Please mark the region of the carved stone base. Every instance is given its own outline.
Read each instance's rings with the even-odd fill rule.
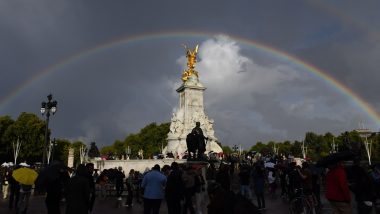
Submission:
[[[173,113],[171,120],[170,131],[168,134],[168,144],[163,151],[164,154],[171,153],[176,157],[182,158],[187,153],[186,138],[187,134],[189,134],[195,126],[196,122],[200,122],[200,126],[203,131],[204,136],[208,137],[209,139],[206,145],[206,155],[210,152],[222,153],[223,152],[221,148],[217,143],[217,139],[214,135],[214,131],[213,127],[214,121],[205,115],[203,101],[203,93],[206,89],[199,81],[197,76],[194,75],[189,77],[187,81],[182,84],[177,90],[179,94],[179,109]]]

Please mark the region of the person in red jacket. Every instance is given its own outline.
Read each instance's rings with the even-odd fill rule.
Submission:
[[[342,161],[328,168],[330,169],[326,175],[326,191],[325,196],[329,201],[333,209],[333,213],[346,214],[352,214],[351,199],[351,194],[349,189],[345,170]]]

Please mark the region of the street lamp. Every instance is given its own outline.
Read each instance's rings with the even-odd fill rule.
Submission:
[[[231,148],[234,150],[235,154],[236,153],[238,149],[237,145],[233,145],[235,146]]]
[[[54,138],[52,142],[52,146],[51,144],[52,148],[51,151],[51,160],[53,163],[54,159],[54,155],[56,144],[56,139]]]
[[[48,134],[49,118],[51,113],[54,115],[57,109],[57,101],[52,101],[52,94],[50,94],[46,97],[48,98],[48,102],[42,102],[41,107],[41,113],[42,115],[46,115],[46,119],[45,136],[45,141],[44,145],[43,156],[42,165],[45,166],[46,162],[47,153],[48,143],[49,143]]]

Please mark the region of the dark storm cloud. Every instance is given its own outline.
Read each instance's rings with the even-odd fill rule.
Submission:
[[[180,83],[181,71],[185,65],[182,43],[201,43],[199,69],[202,81],[208,89],[205,93],[206,112],[215,122],[216,135],[223,144],[242,144],[246,148],[258,141],[294,139],[300,140],[306,131],[324,132],[329,131],[336,133],[357,128],[357,122],[369,120],[367,115],[334,89],[308,73],[276,59],[253,50],[225,37],[218,37],[196,41],[190,37],[158,39],[122,45],[85,56],[52,72],[26,88],[6,106],[0,106],[1,114],[15,117],[22,111],[38,113],[40,103],[50,91],[59,102],[59,111],[50,122],[55,137],[96,141],[101,145],[107,145],[118,139],[122,139],[151,122],[168,122],[172,112],[179,102],[175,90]],[[116,39],[155,32],[176,31],[184,30],[213,32],[217,34],[234,35],[253,40],[292,54],[320,68],[351,88],[379,110],[380,104],[376,96],[379,76],[378,68],[380,47],[378,3],[367,4],[350,1],[344,5],[313,1],[309,2],[301,1],[193,1],[189,2],[167,1],[141,1],[137,2],[123,1],[54,1],[0,1],[0,48],[0,100],[44,69],[76,53]],[[367,122],[375,130],[378,126]]]

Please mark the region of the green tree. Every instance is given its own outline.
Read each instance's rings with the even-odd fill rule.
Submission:
[[[279,154],[281,154],[287,157],[289,156],[290,153],[291,155],[291,151],[292,145],[290,141],[286,141],[284,142],[279,144]]]
[[[56,160],[61,161],[65,164],[67,165],[68,157],[68,153],[71,146],[71,142],[65,139],[56,139],[55,142],[55,146],[53,150],[52,161],[53,159]]]
[[[111,146],[105,146],[100,149],[100,153],[102,156],[106,156],[110,154],[114,154],[115,153],[115,149],[114,149],[113,145],[109,145]]]
[[[269,147],[267,147],[269,146],[261,142],[257,142],[255,145],[250,148],[250,151],[255,151],[261,153],[269,153],[270,151]]]
[[[136,158],[138,153],[138,150],[141,149],[140,146],[142,141],[139,134],[131,134],[127,136],[124,142],[125,142],[125,146],[130,148],[131,152],[130,157],[132,158]]]
[[[41,161],[44,148],[45,136],[45,131],[46,123],[35,115],[36,114],[22,112],[14,123],[9,126],[5,132],[3,139],[7,143],[11,144],[19,139],[22,143],[20,150],[19,159],[21,161],[26,161],[32,163]]]
[[[233,152],[231,148],[228,146],[222,146],[223,153],[227,155],[231,154]]]
[[[302,142],[296,141],[295,141],[291,149],[291,154],[295,157],[302,157],[302,153],[301,146]]]
[[[76,141],[72,143],[71,148],[75,149],[74,150],[74,166],[76,166],[80,164],[80,148],[84,147],[82,146],[86,147],[86,146],[83,142],[79,141]]]
[[[114,151],[115,151],[114,155],[116,155],[120,160],[124,154],[125,155],[126,144],[123,142],[118,140],[117,139],[113,145]]]
[[[14,122],[10,116],[1,116],[0,119],[0,161],[1,163],[6,162],[10,162],[8,161],[13,160],[13,154],[11,142],[10,142],[6,139],[5,134],[6,131]]]
[[[122,146],[119,140],[114,142],[114,147],[116,154],[125,154],[125,149],[129,146],[131,150],[131,157],[133,158],[137,157],[138,152],[141,148],[144,153],[144,158],[152,157],[155,154],[161,153],[161,149],[167,145],[167,134],[169,130],[170,123],[163,123],[159,125],[155,123],[151,123],[140,130],[140,132],[136,134],[129,134],[124,141]]]

